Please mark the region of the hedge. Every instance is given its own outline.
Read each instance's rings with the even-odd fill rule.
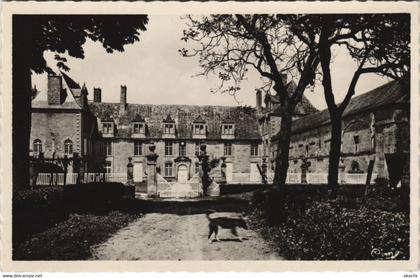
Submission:
[[[123,201],[123,197],[134,194],[134,190],[127,190],[123,184],[119,183],[90,183],[77,185],[57,186],[32,190],[26,190],[15,192],[13,196],[12,212],[13,230],[13,240],[19,241],[28,235],[41,231],[57,223],[67,219],[70,212],[104,214],[112,210],[118,209]]]
[[[98,213],[105,213],[113,209],[117,209],[124,194],[124,185],[120,183],[89,183],[87,184],[71,185],[65,186],[65,195],[69,210],[73,212],[83,213],[87,212]]]
[[[25,236],[42,230],[68,218],[69,212],[66,206],[66,201],[64,191],[62,187],[51,187],[34,190],[25,190],[14,193],[13,198],[12,216],[13,232],[13,240],[19,240],[25,237]]]
[[[300,260],[369,260],[392,259],[405,260],[409,259],[409,217],[407,213],[385,211],[365,206],[360,206],[351,208],[344,206],[342,202],[335,200],[312,200],[306,203],[306,207],[300,212],[290,207],[291,202],[282,203],[280,199],[276,199],[265,196],[268,192],[261,192],[254,197],[254,208],[250,215],[251,226],[261,232],[261,234],[278,248],[279,253],[287,259]]]

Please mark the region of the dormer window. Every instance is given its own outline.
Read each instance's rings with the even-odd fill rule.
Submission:
[[[174,119],[173,120],[169,114],[163,121],[163,137],[166,138],[175,138],[176,136],[176,123]]]
[[[132,137],[137,138],[143,138],[145,137],[146,129],[146,125],[145,120],[141,117],[142,116],[138,114],[131,120],[132,136]]]
[[[228,123],[224,123],[222,124],[221,137],[223,139],[234,139],[235,137],[235,125],[233,123],[229,122]]]
[[[207,127],[206,122],[200,115],[194,120],[193,124],[193,128],[192,132],[193,134],[193,138],[200,139],[205,139],[207,134]]]
[[[103,132],[104,134],[108,134],[112,133],[112,123],[103,123]]]
[[[206,133],[206,125],[203,123],[195,123],[194,126],[194,134],[199,135],[205,135]]]
[[[144,134],[145,132],[145,128],[144,123],[133,123],[133,133],[136,134]]]
[[[105,122],[102,124],[102,128],[103,134],[112,134],[113,132],[113,123],[111,122]]]
[[[164,133],[167,134],[175,134],[175,128],[173,123],[165,123],[164,126]]]
[[[222,129],[222,134],[225,135],[234,135],[234,125],[232,124],[223,124]]]

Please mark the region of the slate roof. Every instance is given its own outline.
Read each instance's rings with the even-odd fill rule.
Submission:
[[[62,84],[63,88],[65,91],[66,95],[65,99],[63,103],[58,105],[54,105],[48,104],[48,100],[38,100],[41,96],[47,99],[48,92],[42,92],[38,93],[33,97],[32,102],[32,108],[39,108],[62,109],[73,109],[71,110],[78,109],[78,110],[83,109],[81,104],[80,99],[82,88],[72,79],[68,75],[63,72],[60,72],[64,80]],[[70,95],[69,93],[70,90]]]
[[[235,124],[235,140],[257,139],[261,139],[257,124],[256,109],[249,107],[209,106],[183,105],[162,105],[140,104],[127,104],[126,111],[120,114],[119,103],[100,103],[90,102],[89,106],[94,115],[100,119],[108,118],[112,118],[117,128],[116,138],[131,138],[131,131],[130,124],[133,118],[141,116],[145,121],[147,129],[147,138],[162,138],[163,124],[168,118],[174,120],[176,124],[176,138],[183,139],[188,139],[192,138],[192,131],[193,123],[199,119],[207,124],[208,130],[206,139],[220,139],[221,135],[222,123],[231,122]]]
[[[315,113],[319,111],[319,110],[314,107],[308,99],[304,96],[302,96],[302,100],[296,105],[295,111],[295,115],[307,115]],[[280,104],[280,100],[278,95],[276,94],[277,95],[266,94],[264,101],[270,100],[269,101],[275,104]],[[290,82],[287,84],[287,88],[289,95],[294,92],[296,88],[296,84],[294,82]],[[273,112],[275,114],[281,114],[281,107],[277,107]]]
[[[342,117],[346,117],[366,111],[379,108],[388,105],[407,103],[409,103],[410,99],[409,92],[404,91],[400,83],[396,81],[391,81],[368,92],[352,98],[345,111]],[[293,121],[292,129],[292,133],[299,133],[325,125],[330,123],[329,111],[326,109]],[[279,134],[278,134],[271,139],[274,140],[278,138]]]

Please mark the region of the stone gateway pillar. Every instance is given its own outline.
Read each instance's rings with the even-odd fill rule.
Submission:
[[[157,187],[157,178],[156,167],[156,163],[158,156],[155,152],[154,153],[156,147],[155,145],[151,145],[149,146],[150,154],[146,155],[147,163],[147,195],[150,197],[156,197],[158,196]]]
[[[203,190],[203,195],[207,197],[207,190],[211,183],[211,181],[209,177],[209,170],[210,172],[209,165],[209,157],[206,152],[206,144],[205,146],[204,144],[200,146],[201,154],[197,156],[200,162],[200,166],[201,171],[200,172],[200,176],[202,180]]]

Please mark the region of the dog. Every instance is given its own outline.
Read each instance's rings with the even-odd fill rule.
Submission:
[[[248,227],[244,218],[242,217],[210,217],[211,212],[207,212],[206,216],[209,221],[209,230],[208,239],[209,243],[212,243],[211,237],[214,232],[215,235],[215,239],[216,241],[220,241],[219,237],[218,239],[218,234],[219,228],[221,228],[230,229],[231,233],[235,236],[236,236],[239,241],[242,241],[242,239],[238,234],[238,228],[248,229]]]

